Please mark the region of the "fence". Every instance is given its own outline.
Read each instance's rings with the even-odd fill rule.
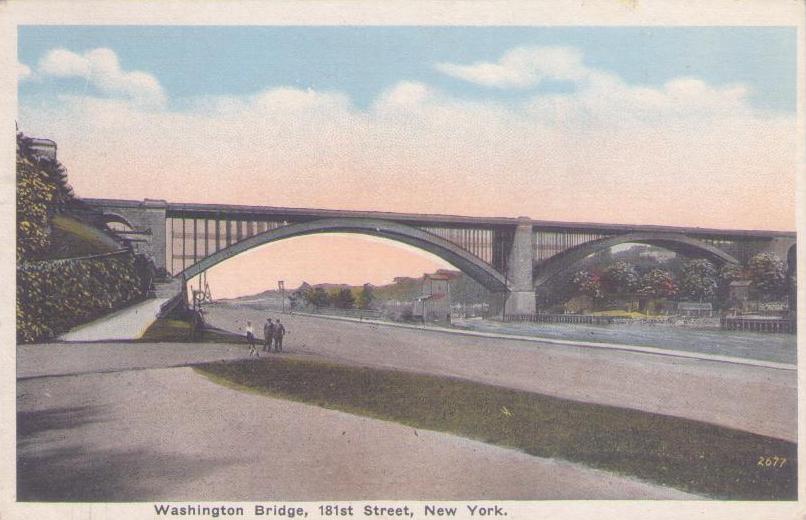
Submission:
[[[325,315],[347,317],[361,319],[381,319],[383,315],[382,311],[370,309],[341,309],[329,307],[322,307],[320,308],[313,308],[295,309],[295,312],[299,312],[303,313]]]
[[[503,321],[508,322],[522,322],[526,321],[530,322],[551,323],[591,324],[594,325],[609,325],[615,322],[615,318],[607,316],[579,315],[580,314],[547,314],[539,313],[535,314],[504,315]]]
[[[772,318],[754,318],[732,317],[723,317],[720,321],[720,325],[723,330],[737,330],[757,332],[776,333],[796,333],[796,319]]]
[[[64,258],[24,262],[17,263],[17,270],[24,272],[44,272],[51,271],[56,267],[69,265],[84,262],[82,261],[119,257],[127,257],[132,253],[129,249],[125,248],[104,253],[79,257]]]

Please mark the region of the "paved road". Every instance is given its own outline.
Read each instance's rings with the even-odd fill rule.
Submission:
[[[417,431],[410,427],[230,389],[213,383],[189,368],[168,368],[34,378],[17,381],[19,501],[148,501],[412,499],[684,499],[697,498],[677,491],[564,462],[548,460],[442,433]],[[77,349],[65,355],[82,357],[89,351]],[[119,351],[127,347],[108,345],[100,348]]]
[[[285,340],[288,350],[345,362],[461,377],[497,385],[537,392],[578,400],[632,408],[689,418],[794,441],[797,437],[797,372],[640,353],[581,348],[521,341],[455,335],[438,331],[416,330],[332,320],[326,318],[272,314],[281,318],[291,333]],[[261,324],[266,316],[263,311],[227,304],[209,306],[207,320],[218,327],[241,333],[246,320]]]
[[[211,382],[188,368],[171,368],[205,361],[248,357],[244,345],[107,343],[18,346],[18,443],[20,499],[72,501],[119,500],[256,500],[395,499],[478,499],[687,498],[683,493],[573,464],[543,459],[445,434],[414,430],[410,427],[229,389]],[[791,440],[795,440],[795,372],[644,354],[475,337],[297,316],[281,316],[290,331],[285,347],[296,355],[474,379],[483,382],[588,401],[685,416]],[[208,317],[214,324],[238,332],[247,319],[260,323],[265,316],[258,311],[222,305],[211,307]]]

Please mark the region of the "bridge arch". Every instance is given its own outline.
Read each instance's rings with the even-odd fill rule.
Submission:
[[[291,224],[277,228],[249,237],[206,257],[179,273],[176,277],[188,280],[223,261],[260,245],[300,236],[325,233],[351,233],[375,236],[407,244],[431,253],[447,261],[475,280],[491,292],[498,293],[508,292],[507,281],[504,275],[482,260],[454,244],[428,232],[400,223],[378,219],[360,218],[326,218],[302,223]]]
[[[685,255],[705,257],[718,265],[729,264],[739,264],[738,260],[731,255],[717,248],[699,240],[691,238],[683,234],[654,232],[638,232],[608,237],[584,243],[578,246],[571,248],[551,257],[535,268],[534,283],[535,288],[539,287],[575,263],[599,251],[618,245],[628,243],[639,243],[661,247]]]
[[[102,216],[102,220],[105,225],[112,223],[116,223],[121,224],[126,226],[132,230],[136,229],[134,225],[125,217],[119,213],[111,212],[104,212]]]

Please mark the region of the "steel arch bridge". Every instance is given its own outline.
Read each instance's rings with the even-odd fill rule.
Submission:
[[[507,314],[530,314],[535,310],[535,289],[589,255],[622,243],[641,243],[659,246],[689,256],[705,257],[718,264],[744,262],[757,252],[772,252],[791,263],[796,237],[794,232],[712,229],[683,227],[542,221],[527,218],[485,217],[233,205],[178,203],[155,200],[82,199],[98,223],[119,222],[132,229],[116,232],[139,251],[152,256],[157,266],[186,281],[225,260],[260,245],[299,236],[321,233],[357,233],[381,237],[411,245],[441,257],[491,291],[505,296]]]

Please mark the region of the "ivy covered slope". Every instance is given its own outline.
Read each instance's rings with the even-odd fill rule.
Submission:
[[[30,139],[18,133],[16,161],[17,203],[17,236],[16,247],[17,269],[17,338],[19,342],[33,342],[53,338],[77,325],[92,320],[142,297],[144,292],[141,265],[130,251],[112,247],[113,239],[98,240],[103,231],[71,215],[70,208],[75,202],[64,167],[57,161],[35,154]]]

